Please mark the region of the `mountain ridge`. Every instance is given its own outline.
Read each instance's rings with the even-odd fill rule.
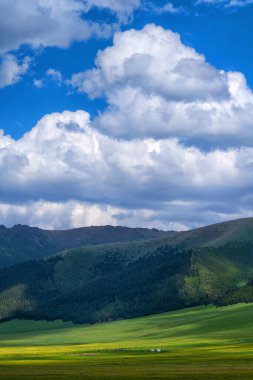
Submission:
[[[53,320],[57,319],[70,320],[76,323],[90,323],[148,315],[182,308],[211,303],[218,305],[253,301],[253,217],[221,223],[150,240],[83,246],[66,250],[44,259],[19,264],[0,270],[0,314],[3,319],[21,318]]]
[[[172,231],[161,231],[156,229],[134,228],[115,226],[98,226],[84,227],[67,230],[44,230],[37,227],[31,227],[19,224],[9,228],[2,225],[0,227],[0,267],[5,267],[22,262],[50,256],[62,250],[87,245],[92,245],[109,243],[114,242],[141,240],[147,240],[158,237],[171,235],[177,233]]]

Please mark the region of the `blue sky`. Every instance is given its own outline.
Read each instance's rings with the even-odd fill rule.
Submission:
[[[0,155],[2,184],[0,188],[0,223],[10,226],[16,223],[24,223],[49,228],[65,228],[94,224],[120,224],[134,226],[183,229],[234,218],[252,215],[251,158],[252,143],[253,87],[253,1],[228,0],[176,1],[106,0],[60,0],[56,8],[54,0],[0,0],[0,100],[2,105],[0,115]]]
[[[33,127],[44,114],[67,109],[76,110],[83,108],[87,109],[91,114],[95,114],[103,105],[98,100],[90,102],[86,96],[73,92],[66,86],[59,87],[53,82],[47,82],[43,88],[37,89],[33,84],[34,79],[45,80],[45,74],[50,67],[60,71],[67,80],[73,73],[92,68],[97,51],[111,44],[112,36],[108,38],[92,38],[86,41],[74,42],[67,48],[53,47],[33,50],[26,46],[21,46],[15,54],[19,56],[28,55],[32,57],[33,61],[29,70],[19,83],[1,90],[0,97],[2,108],[0,115],[0,126],[7,134],[11,134],[14,138],[18,138],[25,132]],[[191,1],[176,1],[172,3],[186,8],[178,13],[165,12],[158,15],[155,11],[146,11],[141,8],[136,11],[131,21],[126,25],[122,25],[122,30],[133,28],[141,29],[148,23],[155,23],[179,33],[183,42],[194,47],[199,52],[205,55],[208,61],[215,66],[227,70],[240,71],[244,73],[252,89],[253,85],[253,73],[252,69],[253,55],[253,6],[225,9],[224,7],[204,4],[198,7],[194,6]],[[152,5],[163,8],[161,3],[166,4],[166,2],[156,1]],[[94,18],[98,17],[95,13]]]

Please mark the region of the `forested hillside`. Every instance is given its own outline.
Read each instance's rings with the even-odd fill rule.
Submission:
[[[0,275],[0,306],[1,318],[28,318],[52,320],[56,319],[71,320],[75,322],[94,322],[120,319],[145,315],[191,306],[212,303],[220,305],[242,301],[252,301],[253,259],[253,219],[246,219],[238,221],[229,222],[180,233],[171,237],[147,241],[84,247],[68,250],[49,258],[25,263],[1,270]]]

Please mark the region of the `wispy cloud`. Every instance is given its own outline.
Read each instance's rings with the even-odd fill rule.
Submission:
[[[51,68],[47,70],[46,74],[49,78],[49,79],[53,81],[59,86],[61,86],[63,83],[63,78],[62,73],[58,70],[56,70],[52,68]]]
[[[145,11],[145,9],[154,13],[160,14],[164,14],[168,13],[172,14],[176,14],[184,12],[187,9],[183,6],[176,6],[171,2],[170,1],[160,6],[155,5],[152,1],[151,2],[147,2],[143,4],[143,8]]]
[[[28,71],[30,64],[30,58],[28,57],[24,58],[20,63],[18,60],[14,55],[10,54],[6,54],[1,57],[0,66],[0,88],[3,88],[14,84],[20,81],[23,75]]]
[[[222,6],[226,8],[239,8],[248,6],[253,4],[253,0],[198,0],[194,3],[197,5],[203,4],[210,5]]]

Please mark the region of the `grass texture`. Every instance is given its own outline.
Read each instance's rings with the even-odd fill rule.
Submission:
[[[218,308],[212,306],[191,308],[147,317],[94,325],[74,325],[70,322],[20,321],[16,320],[0,324],[0,379],[34,379],[38,380],[47,379],[146,379],[189,379],[193,380],[230,379],[253,379],[253,304],[239,304],[231,306]]]

